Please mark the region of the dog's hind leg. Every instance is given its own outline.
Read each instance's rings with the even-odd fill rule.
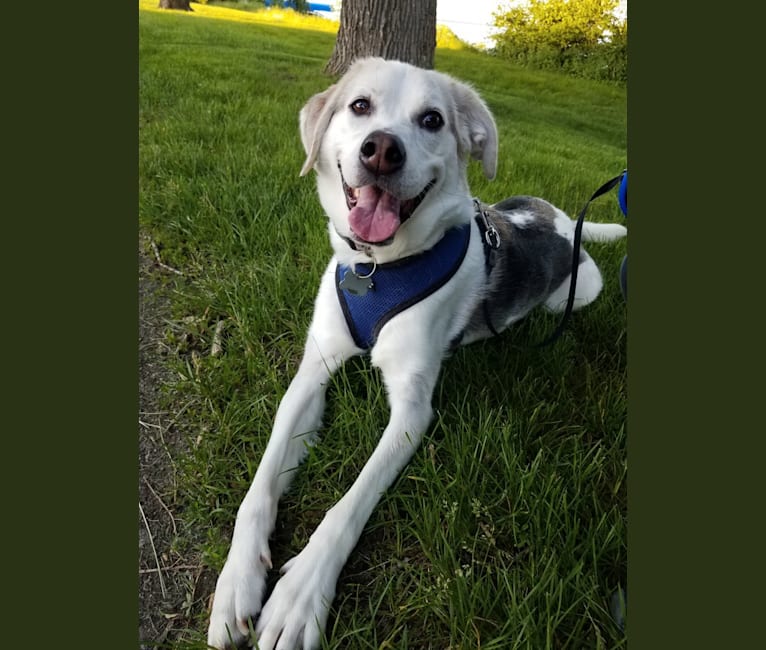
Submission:
[[[283,575],[264,607],[257,625],[259,649],[266,650],[297,647],[309,650],[319,647],[321,634],[324,629],[340,572],[349,555],[357,543],[364,526],[384,491],[388,488],[416,450],[432,416],[431,399],[439,369],[440,351],[432,350],[434,363],[425,363],[423,356],[429,341],[418,341],[408,349],[409,355],[390,356],[380,364],[373,353],[373,362],[382,369],[391,408],[390,419],[374,452],[347,493],[329,510],[303,550],[283,567]]]
[[[242,643],[249,638],[249,628],[261,609],[267,569],[272,568],[268,540],[275,524],[278,500],[288,486],[294,472],[306,453],[307,445],[320,426],[325,404],[326,387],[332,373],[348,358],[360,352],[346,332],[342,314],[334,293],[333,273],[327,272],[317,298],[316,307],[303,358],[298,371],[280,403],[270,438],[252,483],[237,513],[230,551],[217,583],[208,633],[208,644],[216,649]]]
[[[594,301],[599,294],[603,286],[603,280],[599,269],[594,261],[585,251],[581,249],[581,254],[584,258],[579,265],[577,276],[573,309],[576,310]],[[544,303],[545,308],[553,312],[563,312],[566,306],[571,282],[571,274],[550,294]]]

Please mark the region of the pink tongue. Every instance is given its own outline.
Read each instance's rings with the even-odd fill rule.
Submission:
[[[366,242],[375,243],[384,241],[392,237],[400,225],[399,213],[401,200],[373,185],[369,185],[359,188],[356,206],[352,208],[349,214],[349,223],[354,234]]]

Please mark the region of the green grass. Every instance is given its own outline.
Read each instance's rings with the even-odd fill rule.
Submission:
[[[626,244],[588,246],[604,272],[606,287],[597,302],[574,316],[564,337],[553,347],[537,350],[524,346],[542,339],[558,319],[539,313],[496,340],[460,349],[445,365],[433,402],[438,416],[411,463],[380,502],[340,578],[328,629],[327,648],[524,648],[620,648],[627,642],[608,614],[611,593],[626,577],[626,312],[616,279]],[[268,20],[261,14],[194,5],[194,14],[154,11],[155,0],[140,2],[140,129],[139,214],[141,228],[158,243],[164,262],[185,272],[166,281],[174,315],[166,331],[175,380],[166,387],[169,399],[191,424],[192,452],[178,462],[186,527],[205,530],[204,560],[217,571],[225,559],[235,515],[266,445],[276,407],[298,365],[319,277],[330,254],[325,220],[311,179],[297,176],[303,160],[296,115],[305,100],[331,83],[321,72],[335,42],[332,29],[313,23]],[[540,194],[575,215],[596,187],[626,166],[626,108],[624,91],[609,85],[527,70],[474,51],[437,50],[436,67],[474,84],[495,113],[501,140],[498,178],[490,184],[472,164],[469,177],[474,192],[490,203],[515,193]],[[272,547],[275,567],[300,550],[328,508],[346,491],[368,458],[388,417],[380,375],[363,360],[354,360],[337,374],[329,391],[324,433],[282,503]],[[622,220],[614,195],[595,202],[588,218],[603,221]],[[224,354],[208,355],[217,320],[225,320]],[[177,647],[204,648],[204,619]]]

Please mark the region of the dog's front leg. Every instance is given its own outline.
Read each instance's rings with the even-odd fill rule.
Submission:
[[[423,357],[417,353],[419,363],[415,366],[415,360],[398,358],[380,365],[387,388],[391,410],[390,419],[375,450],[351,488],[328,512],[302,551],[282,568],[283,575],[263,609],[256,628],[260,650],[313,649],[319,646],[321,633],[324,629],[340,571],[358,540],[364,526],[383,492],[387,489],[414,453],[432,416],[431,399],[438,372],[439,363],[423,364]]]
[[[304,355],[297,373],[279,405],[271,436],[252,483],[238,511],[228,557],[217,582],[208,632],[208,645],[218,648],[240,645],[250,638],[249,627],[260,611],[265,587],[266,571],[272,566],[268,539],[275,525],[278,500],[289,484],[295,470],[305,455],[307,444],[319,428],[324,409],[326,387],[332,373],[348,358],[360,352],[346,332],[342,314],[335,297],[331,273],[326,273],[319,293]]]
[[[270,439],[252,483],[238,511],[228,557],[217,582],[208,635],[208,644],[217,648],[241,643],[248,638],[248,619],[254,621],[261,608],[267,570],[272,566],[268,539],[274,527],[279,497],[287,486],[293,469],[297,466],[305,453],[306,437],[317,430],[320,424],[324,400],[324,385],[329,375],[322,367],[304,362],[302,368],[290,385],[279,407]]]

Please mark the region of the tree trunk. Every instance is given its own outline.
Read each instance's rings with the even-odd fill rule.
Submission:
[[[159,8],[168,9],[172,9],[190,11],[194,11],[190,6],[190,0],[159,0]]]
[[[433,68],[433,60],[436,41],[436,0],[344,0],[341,7],[340,26],[333,53],[325,68],[325,72],[331,74],[343,74],[356,57],[379,56],[388,59],[395,59],[429,69]]]

